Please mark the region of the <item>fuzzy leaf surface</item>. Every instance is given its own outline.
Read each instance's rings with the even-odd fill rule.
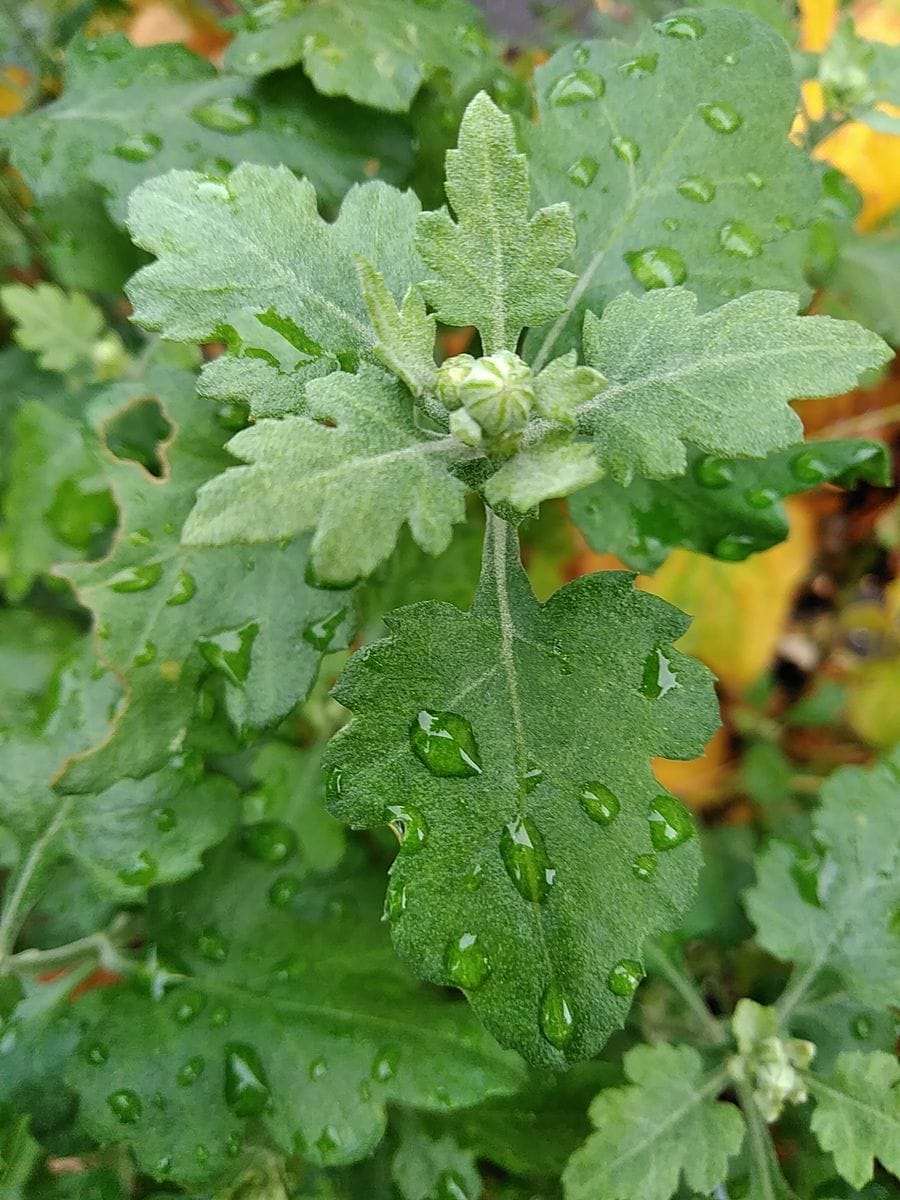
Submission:
[[[46,371],[68,372],[89,357],[92,346],[105,327],[104,315],[85,295],[77,293],[69,295],[53,284],[41,283],[33,288],[20,284],[9,285],[0,290],[0,300],[15,324],[15,340],[21,346],[37,355],[39,367]]]
[[[816,195],[815,176],[806,157],[787,139],[799,97],[787,46],[770,28],[747,14],[724,8],[681,13],[646,30],[632,46],[610,40],[581,42],[561,49],[534,75],[540,121],[521,125],[537,203],[568,200],[575,215],[578,243],[569,265],[578,275],[565,312],[546,334],[531,334],[530,344],[542,366],[551,355],[578,343],[585,307],[598,312],[619,293],[684,283],[698,294],[703,309],[755,288],[785,289],[809,296],[803,273],[806,249],[804,228]]]
[[[900,796],[900,761],[896,756],[866,771],[853,766],[839,770],[822,787],[821,804],[813,820],[814,840],[821,854],[817,872],[812,875],[791,846],[774,840],[758,859],[756,884],[746,895],[746,909],[756,927],[758,943],[779,959],[790,960],[811,979],[826,968],[839,977],[851,995],[877,1009],[896,1003],[898,970],[900,963],[896,925],[900,894],[900,853],[894,833],[897,801]]]
[[[656,855],[652,809],[671,805],[649,769],[652,755],[690,758],[699,753],[718,720],[706,669],[668,648],[687,626],[677,610],[632,589],[630,575],[612,572],[580,579],[538,605],[513,551],[506,552],[507,528],[492,522],[478,597],[470,614],[446,604],[425,603],[398,610],[385,619],[391,636],[354,656],[334,692],[356,717],[330,744],[331,811],[357,828],[394,822],[404,838],[392,868],[387,904],[396,947],[427,980],[461,987],[495,1036],[536,1063],[557,1064],[593,1055],[623,1020],[643,969],[638,961],[645,936],[675,923],[692,896],[700,856],[687,818],[675,807],[673,817],[682,829],[678,845]]]
[[[830,1076],[824,1079],[814,1075],[809,1076],[809,1085],[816,1102],[810,1125],[823,1149],[832,1153],[841,1176],[858,1189],[872,1180],[876,1158],[889,1171],[900,1177],[900,1068],[895,1055],[877,1051],[870,1053],[851,1051],[840,1054]]]
[[[360,116],[348,105],[336,112],[299,79],[260,86],[242,77],[220,73],[209,63],[177,43],[137,48],[121,34],[92,39],[76,36],[66,53],[66,86],[59,99],[35,112],[7,122],[4,132],[14,163],[40,201],[51,201],[72,191],[75,180],[89,180],[104,190],[111,215],[119,224],[124,223],[128,194],[139,184],[174,167],[194,167],[219,177],[241,161],[287,166],[309,178],[326,201],[335,203],[353,183],[365,177],[364,166],[372,156],[386,159],[387,174],[396,173],[405,156],[402,138],[386,118],[367,113],[367,139],[353,137]]]
[[[797,398],[838,394],[856,385],[861,374],[883,365],[893,356],[889,347],[876,335],[853,324],[822,317],[798,317],[796,297],[780,292],[752,292],[707,313],[697,313],[697,296],[683,289],[652,292],[639,298],[626,294],[611,302],[600,319],[589,313],[585,320],[585,359],[609,380],[608,386],[578,411],[579,429],[594,436],[599,460],[618,481],[627,484],[635,473],[660,479],[686,472],[688,444],[724,457],[759,457],[797,442],[803,427],[788,403]]]
[[[97,790],[126,775],[137,777],[157,768],[180,745],[195,715],[198,685],[205,676],[221,681],[227,713],[238,729],[264,727],[283,717],[308,691],[324,649],[342,644],[351,623],[351,601],[345,593],[317,589],[306,582],[308,539],[245,549],[181,546],[178,536],[201,484],[225,468],[229,461],[221,446],[225,435],[215,419],[215,408],[195,398],[191,374],[157,366],[141,384],[125,384],[106,390],[97,422],[101,435],[115,416],[148,397],[156,400],[172,431],[163,447],[164,475],[158,479],[136,463],[107,458],[106,472],[123,518],[111,553],[98,562],[58,568],[72,583],[82,603],[94,613],[100,656],[125,681],[128,699],[109,738],[68,770],[64,785],[70,790]]]
[[[488,46],[479,14],[467,0],[443,0],[437,5],[423,5],[410,0],[368,0],[364,10],[350,0],[289,0],[278,6],[262,6],[245,29],[238,32],[226,55],[227,68],[253,77],[301,62],[318,91],[327,95],[344,95],[373,108],[400,112],[408,110],[423,81],[439,70],[464,74]]]
[[[625,1055],[624,1064],[630,1086],[602,1090],[591,1105],[590,1116],[597,1130],[571,1158],[564,1174],[566,1200],[585,1200],[601,1195],[607,1200],[629,1200],[638,1194],[646,1200],[668,1200],[677,1191],[681,1174],[691,1189],[707,1195],[726,1177],[729,1158],[739,1151],[744,1135],[744,1121],[737,1107],[714,1099],[723,1086],[720,1078],[705,1079],[702,1058],[692,1047],[663,1045],[635,1047]]]
[[[512,121],[482,91],[468,105],[460,127],[458,148],[447,153],[446,190],[456,221],[444,210],[422,214],[419,220],[419,250],[434,276],[422,284],[427,298],[441,321],[455,326],[475,325],[481,334],[485,354],[515,349],[523,327],[543,324],[561,311],[574,279],[558,265],[575,246],[572,219],[566,204],[555,204],[529,216],[530,192],[526,157],[517,151]]]
[[[597,553],[612,552],[634,570],[653,572],[676,547],[686,548],[736,562],[781,542],[789,535],[788,518],[781,501],[792,494],[807,491],[826,481],[850,487],[861,480],[883,487],[889,482],[889,464],[882,443],[854,440],[839,440],[791,447],[760,460],[723,460],[688,448],[688,469],[685,475],[669,480],[647,480],[636,476],[626,488],[607,478],[579,492],[568,501],[571,516]]]
[[[273,863],[227,845],[214,855],[192,885],[162,893],[150,911],[148,932],[160,963],[176,962],[180,981],[153,995],[129,985],[93,993],[82,1002],[91,1028],[70,1069],[70,1081],[80,1094],[82,1122],[100,1142],[127,1141],[145,1172],[197,1187],[231,1169],[258,1121],[281,1153],[301,1152],[309,1162],[331,1166],[367,1156],[383,1134],[388,1101],[439,1110],[476,1102],[486,1095],[514,1090],[521,1079],[520,1063],[497,1046],[463,1007],[423,993],[394,957],[377,920],[377,902],[364,877],[315,876],[314,865],[295,853]],[[133,1093],[141,1110],[137,1120],[121,1124],[107,1098],[123,1090]],[[98,1040],[109,1054],[100,1066],[90,1061],[90,1049]]]
[[[398,381],[377,368],[365,367],[357,376],[338,372],[308,383],[305,394],[309,415],[259,421],[229,441],[227,450],[250,465],[233,468],[204,486],[183,535],[188,544],[222,545],[231,542],[268,542],[314,529],[310,553],[317,576],[340,584],[369,574],[393,549],[402,526],[407,522],[417,543],[430,554],[440,554],[450,543],[453,524],[464,520],[464,485],[447,470],[464,449],[453,437],[424,439],[416,427],[410,395]]]
[[[128,288],[138,322],[174,340],[199,341],[222,335],[246,310],[279,327],[300,347],[317,356],[326,351],[352,359],[372,355],[378,339],[367,311],[357,273],[356,256],[362,253],[382,276],[397,299],[424,270],[413,246],[415,220],[420,208],[416,197],[375,181],[350,189],[333,224],[318,215],[316,190],[308,180],[299,180],[286,169],[243,164],[224,180],[213,181],[195,172],[175,171],[146,183],[131,198],[128,224],[135,241],[159,259],[135,275]]]

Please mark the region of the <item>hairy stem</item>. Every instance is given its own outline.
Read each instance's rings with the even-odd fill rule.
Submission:
[[[63,799],[41,836],[35,840],[27,856],[12,876],[12,887],[4,897],[2,912],[0,916],[0,975],[8,968],[9,955],[32,905],[31,886],[53,841],[65,822],[75,801],[74,795]]]
[[[784,1183],[769,1130],[756,1104],[751,1089],[746,1082],[735,1082],[735,1088],[746,1122],[752,1174],[755,1178],[757,1187],[754,1193],[756,1200],[780,1200],[785,1194]]]
[[[58,947],[46,950],[28,949],[12,955],[8,960],[10,968],[19,973],[37,973],[72,964],[95,962],[96,965],[111,970],[121,971],[127,965],[120,952],[121,937],[129,924],[128,914],[121,913],[117,915],[107,930],[99,931]]]
[[[726,1032],[710,1011],[695,982],[684,969],[682,964],[677,963],[656,946],[646,946],[644,954],[648,966],[662,976],[681,997],[687,1006],[696,1017],[713,1045],[722,1046],[727,1045],[728,1039]]]

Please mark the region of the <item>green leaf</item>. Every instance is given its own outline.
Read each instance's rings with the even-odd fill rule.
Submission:
[[[435,316],[427,313],[423,296],[419,288],[413,286],[407,293],[399,309],[382,276],[364,259],[360,259],[358,265],[363,293],[372,323],[379,340],[374,352],[379,361],[402,380],[416,396],[433,387],[436,370],[434,359]]]
[[[19,345],[37,354],[39,366],[44,370],[65,373],[92,361],[92,351],[105,326],[104,314],[82,293],[68,294],[54,284],[38,283],[34,288],[19,284],[8,285],[0,289],[0,301],[14,322],[14,337]]]
[[[879,333],[895,346],[900,344],[900,298],[894,285],[900,266],[900,217],[894,216],[877,229],[861,234],[848,230],[841,239],[836,263],[825,284],[824,302],[828,310],[837,316],[854,319]]]
[[[681,547],[738,562],[787,538],[788,517],[780,501],[790,495],[809,490],[827,481],[849,488],[861,480],[883,487],[889,482],[889,466],[883,443],[848,440],[794,446],[759,460],[729,460],[703,454],[688,447],[688,469],[685,475],[671,480],[646,480],[636,476],[626,488],[610,479],[601,480],[569,499],[570,514],[596,552],[611,552],[637,571],[655,571],[675,548]]]
[[[147,938],[155,943],[160,962],[177,961],[180,980],[157,997],[130,985],[91,994],[79,1004],[90,1026],[80,1053],[70,1060],[70,1080],[80,1094],[80,1119],[100,1143],[126,1141],[145,1173],[193,1187],[235,1170],[242,1146],[263,1137],[282,1153],[299,1153],[310,1162],[334,1165],[368,1156],[383,1133],[388,1101],[438,1110],[474,1102],[491,1093],[513,1090],[522,1078],[518,1063],[495,1046],[464,1008],[419,990],[393,956],[379,927],[370,888],[359,874],[334,879],[310,877],[311,865],[294,855],[262,855],[248,838],[243,853],[224,847],[192,885],[160,895],[148,918]]]
[[[125,681],[129,701],[115,723],[113,736],[66,772],[65,787],[77,791],[106,787],[124,775],[138,777],[160,766],[182,743],[196,713],[198,683],[210,673],[223,684],[228,715],[238,729],[259,728],[275,723],[308,693],[324,649],[344,644],[351,623],[352,605],[349,595],[315,588],[304,580],[308,557],[308,539],[245,549],[180,546],[179,531],[195,500],[197,488],[228,465],[214,408],[195,398],[192,375],[172,368],[154,367],[143,382],[109,388],[97,404],[96,420],[103,435],[115,419],[153,396],[171,430],[164,447],[164,477],[159,479],[134,462],[108,460],[107,475],[123,516],[113,550],[102,561],[58,568],[72,583],[82,604],[94,613],[100,656]]]
[[[336,202],[352,183],[365,177],[366,162],[386,156],[388,175],[393,174],[407,153],[392,123],[376,114],[366,114],[366,137],[358,136],[359,113],[350,105],[334,110],[299,78],[260,86],[239,77],[220,73],[209,63],[177,43],[137,48],[121,34],[92,39],[78,35],[66,51],[66,86],[58,101],[5,123],[4,133],[14,163],[41,204],[66,195],[78,181],[87,179],[103,189],[110,213],[119,224],[124,221],[128,194],[139,184],[174,167],[200,169],[218,178],[240,160],[287,166],[308,177],[326,201]]]
[[[406,112],[423,81],[442,71],[454,76],[468,71],[472,59],[481,57],[489,47],[478,11],[465,0],[443,0],[438,4],[423,4],[408,0],[368,0],[364,10],[350,0],[289,0],[277,6],[262,6],[235,38],[226,55],[226,67],[239,73],[257,76],[300,62],[318,90],[327,95],[346,95],[363,104],[391,111]]]
[[[853,766],[839,770],[823,785],[820,807],[813,819],[813,834],[818,853],[812,863],[787,844],[774,841],[758,859],[757,883],[746,895],[746,906],[761,946],[780,959],[791,960],[807,985],[825,968],[839,977],[851,995],[877,1009],[895,1004],[898,955],[896,922],[900,903],[899,851],[893,832],[900,785],[900,762],[896,757],[865,771]]]
[[[5,1200],[26,1200],[31,1195],[29,1183],[42,1155],[41,1148],[30,1132],[30,1118],[25,1115],[0,1122],[0,1182]]]
[[[339,584],[368,574],[391,553],[404,522],[422,549],[439,555],[450,543],[453,524],[464,519],[464,486],[447,469],[465,450],[451,437],[423,437],[416,425],[410,395],[397,381],[374,367],[364,367],[359,375],[335,373],[306,385],[308,416],[261,421],[234,437],[227,447],[233,455],[251,465],[231,469],[204,487],[183,533],[187,543],[221,545],[232,541],[267,542],[315,528],[310,553],[318,577]]]
[[[678,13],[644,32],[635,44],[601,41],[580,42],[561,49],[535,76],[540,122],[521,124],[521,134],[530,155],[532,184],[539,202],[568,200],[575,214],[578,243],[571,264],[578,277],[565,311],[547,334],[530,337],[539,367],[552,355],[577,343],[585,308],[599,311],[620,293],[684,283],[699,296],[703,310],[754,288],[784,289],[810,296],[803,275],[807,240],[803,231],[816,195],[815,175],[805,155],[787,140],[799,98],[788,49],[773,31],[748,14],[719,9]]]
[[[486,500],[494,507],[507,503],[520,512],[526,512],[548,498],[565,496],[595,482],[602,473],[592,447],[588,444],[571,442],[566,435],[547,440],[533,448],[520,450],[488,479],[483,489]]]
[[[680,289],[655,292],[639,298],[625,294],[610,304],[600,319],[589,313],[585,320],[585,358],[610,381],[607,387],[577,411],[579,428],[593,435],[599,460],[620,483],[629,483],[634,472],[658,479],[685,473],[688,444],[723,457],[761,457],[797,442],[803,426],[787,404],[796,398],[835,395],[855,386],[862,374],[885,364],[893,354],[880,338],[862,328],[825,317],[798,317],[796,298],[785,293],[752,292],[701,316],[694,294]]]
[[[811,1119],[811,1127],[823,1149],[832,1153],[840,1175],[856,1188],[861,1188],[873,1178],[876,1158],[893,1175],[900,1175],[900,1068],[895,1055],[878,1051],[867,1053],[853,1051],[840,1054],[832,1074],[825,1080],[812,1073],[807,1079],[817,1105]]]
[[[575,246],[572,220],[566,204],[555,204],[528,217],[529,188],[526,157],[517,152],[512,121],[482,92],[468,105],[460,128],[458,149],[448,151],[446,192],[457,221],[444,211],[423,214],[419,219],[418,249],[434,276],[422,286],[440,321],[456,326],[475,325],[481,334],[485,355],[502,349],[515,350],[523,327],[544,324],[562,310],[574,278],[557,266]]]
[[[315,187],[284,169],[244,164],[222,181],[191,172],[173,172],[144,184],[131,198],[129,225],[135,241],[159,259],[139,272],[128,287],[136,321],[174,340],[203,341],[220,335],[246,310],[282,329],[287,339],[314,356],[326,351],[350,358],[373,357],[378,337],[369,317],[357,275],[356,256],[362,253],[382,275],[393,295],[402,295],[423,270],[413,245],[415,219],[420,207],[415,197],[374,181],[350,190],[334,223],[325,223],[317,212]]]
[[[391,636],[354,656],[334,693],[356,716],[329,748],[332,812],[357,828],[392,823],[403,842],[392,869],[387,905],[398,950],[427,980],[461,987],[495,1036],[537,1063],[557,1064],[593,1055],[623,1020],[643,970],[638,960],[644,938],[675,923],[692,898],[699,858],[689,817],[652,777],[651,756],[690,757],[699,753],[718,720],[707,671],[669,648],[687,626],[678,610],[632,589],[630,576],[617,572],[585,577],[561,590],[543,607],[534,598],[501,524],[491,519],[481,586],[471,614],[437,602],[404,608],[385,619]]]
[[[687,1186],[696,1192],[709,1193],[726,1177],[729,1159],[739,1151],[744,1135],[744,1120],[735,1105],[714,1100],[724,1085],[721,1075],[705,1076],[701,1057],[692,1047],[663,1045],[635,1047],[625,1055],[624,1064],[631,1086],[603,1090],[595,1099],[589,1112],[597,1130],[571,1158],[564,1174],[566,1200],[586,1200],[601,1195],[607,1200],[629,1200],[638,1195],[644,1200],[668,1200],[677,1191],[682,1173]]]
[[[478,1200],[482,1193],[482,1186],[473,1151],[462,1148],[451,1135],[433,1136],[415,1119],[405,1115],[400,1125],[400,1143],[392,1159],[392,1176],[404,1200],[431,1200],[436,1197],[440,1200]]]

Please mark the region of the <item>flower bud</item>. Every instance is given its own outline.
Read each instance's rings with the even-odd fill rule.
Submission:
[[[505,350],[476,360],[469,355],[460,355],[448,360],[439,368],[436,387],[438,397],[450,411],[463,407],[488,436],[520,431],[526,424],[535,400],[532,371],[516,354]]]

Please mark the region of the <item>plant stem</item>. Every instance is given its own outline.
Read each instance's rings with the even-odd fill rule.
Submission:
[[[688,1007],[698,1019],[713,1044],[720,1046],[727,1044],[728,1038],[723,1028],[710,1011],[694,980],[688,975],[681,964],[676,963],[657,946],[645,947],[645,958],[648,965],[664,978],[682,998]]]
[[[785,1194],[784,1185],[771,1136],[753,1097],[751,1089],[746,1083],[736,1081],[734,1085],[747,1125],[750,1154],[759,1190],[754,1193],[755,1200],[782,1200]]]
[[[121,972],[127,964],[120,954],[117,941],[128,924],[129,917],[123,913],[117,915],[107,930],[99,931],[58,947],[47,950],[27,949],[11,956],[8,965],[17,972],[40,973],[59,967],[95,958],[98,966]]]
[[[68,817],[75,800],[74,796],[63,798],[58,809],[40,837],[36,839],[24,861],[13,875],[13,887],[5,897],[0,922],[0,975],[6,969],[5,964],[30,908],[29,892],[33,879],[42,863],[45,854]]]
[[[0,152],[0,211],[14,227],[26,243],[36,264],[45,274],[49,274],[46,265],[46,242],[43,234],[31,215],[19,202],[10,185],[10,181],[6,174],[8,155]]]

